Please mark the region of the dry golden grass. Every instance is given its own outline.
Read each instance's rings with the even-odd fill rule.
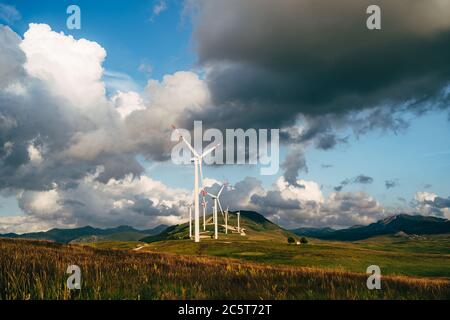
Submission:
[[[366,285],[367,275],[361,274],[310,268],[264,265],[232,259],[171,254],[137,252],[121,250],[105,250],[73,245],[63,245],[42,241],[0,239],[0,299],[450,299],[450,282],[446,280],[422,279],[406,277],[382,277],[382,290],[367,290]],[[68,290],[65,285],[68,276],[65,272],[68,266],[74,264],[82,269],[82,290]]]

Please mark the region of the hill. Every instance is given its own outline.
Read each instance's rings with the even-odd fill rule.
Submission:
[[[297,238],[296,235],[289,231],[284,229],[265,218],[263,215],[253,211],[240,211],[240,221],[241,233],[237,233],[237,212],[229,212],[229,233],[225,235],[225,227],[222,218],[219,214],[219,238],[231,239],[250,240],[271,240],[285,243],[288,237],[292,237]],[[178,225],[172,226],[155,236],[148,236],[140,240],[149,243],[159,241],[172,240],[189,239],[189,223],[185,223]],[[202,220],[200,223],[201,237],[206,238],[211,238],[214,233],[214,226],[211,221],[211,216],[208,215],[206,231],[203,231],[203,227]]]
[[[400,214],[379,221],[366,226],[356,226],[346,229],[337,230],[329,229],[323,229],[303,228],[292,230],[292,232],[300,236],[301,235],[309,236],[321,239],[330,240],[353,241],[367,239],[371,237],[383,235],[396,235],[394,234],[413,235],[441,234],[450,233],[450,221],[445,219],[434,217],[430,217],[415,215]]]
[[[311,237],[320,239],[321,237],[326,236],[336,231],[337,230],[335,230],[331,228],[311,228],[306,227],[302,228],[299,228],[291,230],[294,234],[301,236]]]
[[[151,235],[155,235],[168,227],[165,225],[161,225],[152,229],[144,230],[138,230],[128,226],[121,226],[113,228],[102,229],[89,226],[71,229],[61,229],[55,228],[45,232],[39,232],[20,234],[11,233],[5,234],[0,234],[0,237],[5,238],[20,238],[29,239],[48,240],[61,243],[67,243],[71,242],[75,243],[82,242],[92,242],[109,240],[132,241],[136,241],[144,237]]]

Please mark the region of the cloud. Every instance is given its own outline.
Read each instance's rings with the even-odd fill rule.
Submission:
[[[160,15],[163,11],[167,10],[168,6],[167,5],[167,1],[165,0],[158,0],[154,5],[152,10],[152,14],[150,20],[150,21],[154,21],[155,18]]]
[[[53,190],[45,191],[23,191],[18,196],[19,206],[30,219],[38,220],[40,224],[56,226],[81,226],[88,225],[100,227],[109,227],[126,224],[141,228],[149,227],[163,223],[181,223],[185,218],[185,207],[190,199],[190,192],[183,189],[169,188],[160,182],[145,176],[135,177],[129,174],[122,179],[111,179],[104,183],[97,179],[103,169],[99,167],[96,172],[85,177],[74,187],[65,188],[55,185]]]
[[[10,24],[22,19],[22,17],[20,13],[14,6],[1,3],[0,4],[0,21],[7,22],[5,23]]]
[[[153,67],[148,61],[144,60],[139,64],[138,69],[138,71],[143,73],[150,76],[153,71]]]
[[[144,103],[139,93],[131,91],[125,92],[117,91],[115,95],[110,99],[114,104],[116,109],[119,113],[122,118],[125,118],[133,112],[136,111],[145,109]]]
[[[396,179],[392,180],[387,180],[385,181],[385,185],[386,189],[390,189],[398,186],[399,184],[398,180]]]
[[[232,210],[243,209],[254,210],[263,214],[271,220],[288,228],[303,226],[310,226],[319,227],[330,226],[339,228],[352,226],[358,224],[366,224],[374,222],[389,215],[387,211],[372,197],[362,192],[331,193],[327,197],[323,195],[319,184],[313,181],[308,181],[300,179],[293,185],[281,177],[270,188],[264,188],[258,179],[248,177],[222,192],[221,201],[224,207],[233,204]],[[220,187],[217,183],[210,188],[216,190]]]
[[[375,129],[399,131],[409,127],[403,116],[405,111],[413,110],[419,113],[430,109],[449,106],[443,93],[450,79],[447,58],[450,54],[450,4],[437,0],[422,2],[411,0],[392,1],[386,0],[375,1],[383,10],[383,32],[372,32],[366,29],[366,9],[373,1],[346,0],[332,3],[324,0],[280,0],[275,5],[271,0],[229,1],[212,0],[187,1],[189,8],[194,8],[194,35],[199,62],[206,70],[206,81],[211,92],[213,104],[204,116],[216,126],[221,124],[231,127],[265,127],[280,128],[292,126],[301,118],[307,123],[328,119],[320,124],[321,129],[310,133],[317,148],[330,149],[339,142],[335,131],[349,125],[357,135]]]
[[[48,189],[55,183],[66,184],[81,178],[101,164],[105,166],[105,174],[114,177],[123,176],[124,172],[138,174],[142,171],[131,152],[130,143],[122,140],[124,127],[119,114],[105,94],[105,86],[101,79],[103,70],[101,66],[106,54],[103,48],[96,43],[81,39],[76,41],[73,37],[52,31],[49,26],[40,24],[30,24],[23,40],[7,27],[0,27],[0,37],[2,41],[0,47],[0,136],[0,172],[3,178],[0,183],[0,188],[33,189],[31,190]]]
[[[369,184],[373,183],[374,179],[372,177],[364,175],[365,174],[361,174],[353,178],[350,178],[343,180],[339,186],[334,187],[334,190],[339,192],[340,191],[346,186],[352,184]]]
[[[128,91],[136,91],[140,88],[135,81],[128,75],[124,73],[110,70],[106,70],[103,74],[103,80],[105,83],[106,90],[109,92],[123,91],[127,92]]]
[[[427,215],[431,215],[445,218],[450,220],[450,197],[447,198],[441,197],[434,193],[428,192],[417,192],[412,203],[415,208],[420,214]]]
[[[369,224],[387,215],[381,206],[376,200],[362,192],[352,193],[331,193],[327,198],[323,195],[318,184],[314,182],[301,180],[297,182],[302,188],[293,186],[289,184],[281,177],[274,186],[274,190],[267,191],[264,195],[251,197],[251,203],[256,206],[256,209],[275,221],[275,216],[280,217],[280,223],[287,227],[308,226],[331,226],[339,228],[351,226],[357,224]]]
[[[292,185],[296,185],[299,172],[300,171],[308,172],[308,168],[306,162],[302,149],[298,148],[294,149],[286,156],[284,161],[281,166],[285,170],[283,175],[286,181]]]
[[[371,177],[364,175],[358,175],[358,176],[354,178],[352,182],[354,183],[363,184],[370,184],[372,183],[374,179]]]
[[[111,226],[121,224],[131,224],[135,226],[151,226],[162,223],[170,224],[181,222],[185,214],[186,190],[169,188],[143,174],[144,169],[136,159],[139,154],[149,160],[167,160],[171,151],[170,125],[174,123],[181,126],[185,124],[183,115],[200,110],[210,101],[209,92],[206,84],[195,72],[183,71],[164,76],[161,81],[150,80],[141,92],[113,90],[108,96],[108,76],[119,78],[116,73],[105,72],[102,65],[107,53],[98,43],[54,32],[47,24],[31,24],[22,39],[8,27],[0,27],[0,176],[0,190],[7,190],[11,194],[16,194],[21,209],[26,215],[22,218],[3,219],[10,230],[18,230],[57,227],[68,227],[90,224],[96,226]]]

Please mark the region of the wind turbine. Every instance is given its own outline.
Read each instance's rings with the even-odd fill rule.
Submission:
[[[228,217],[229,209],[227,206],[227,209],[225,211],[225,233],[228,234]]]
[[[237,214],[237,230],[240,234],[240,211],[238,211]]]
[[[218,224],[217,211],[218,205],[220,209],[223,216],[223,212],[221,204],[219,198],[225,186],[225,184],[223,184],[217,195],[212,194],[208,192],[207,193],[214,201],[214,210],[213,214],[214,224],[214,232],[215,230],[214,237],[216,239],[218,239]]]
[[[206,192],[203,188],[203,183],[202,186],[202,192],[201,190],[202,198],[203,216],[203,231],[206,231],[206,211],[207,201],[205,200]]]
[[[203,157],[210,153],[221,144],[217,144],[211,148],[207,150],[201,154],[197,153],[193,147],[185,138],[173,124],[172,127],[179,136],[185,143],[193,154],[192,160],[194,161],[194,217],[195,221],[194,226],[195,242],[200,242],[200,233],[199,210],[199,183],[198,179],[199,171],[201,176],[202,184],[203,186],[203,180],[202,165]]]
[[[188,206],[189,210],[189,237],[191,240],[192,236],[192,204],[191,204]]]

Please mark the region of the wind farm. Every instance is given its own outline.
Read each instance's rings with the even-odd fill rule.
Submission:
[[[245,236],[244,230],[240,228],[240,212],[236,212],[236,226],[229,225],[229,216],[228,205],[226,211],[224,211],[220,201],[220,197],[223,191],[228,187],[228,183],[223,183],[216,194],[206,191],[204,181],[203,161],[204,157],[213,152],[221,144],[217,144],[203,152],[197,152],[192,145],[179,131],[174,124],[172,128],[178,136],[190,150],[193,156],[191,159],[194,165],[193,204],[188,204],[189,220],[189,238],[193,237],[195,242],[200,242],[201,237],[208,238],[212,237],[209,230],[207,230],[207,226],[213,226],[213,238],[217,240],[219,237],[219,226],[227,235],[229,231]],[[207,204],[206,197],[209,196],[213,203],[211,216],[207,219]],[[202,208],[203,220],[202,224],[203,232],[200,232],[200,203]],[[194,222],[194,237],[192,234],[192,218]],[[192,206],[194,206],[194,218],[192,215]],[[219,216],[223,222],[221,226],[219,220]],[[218,215],[219,210],[221,215]]]

